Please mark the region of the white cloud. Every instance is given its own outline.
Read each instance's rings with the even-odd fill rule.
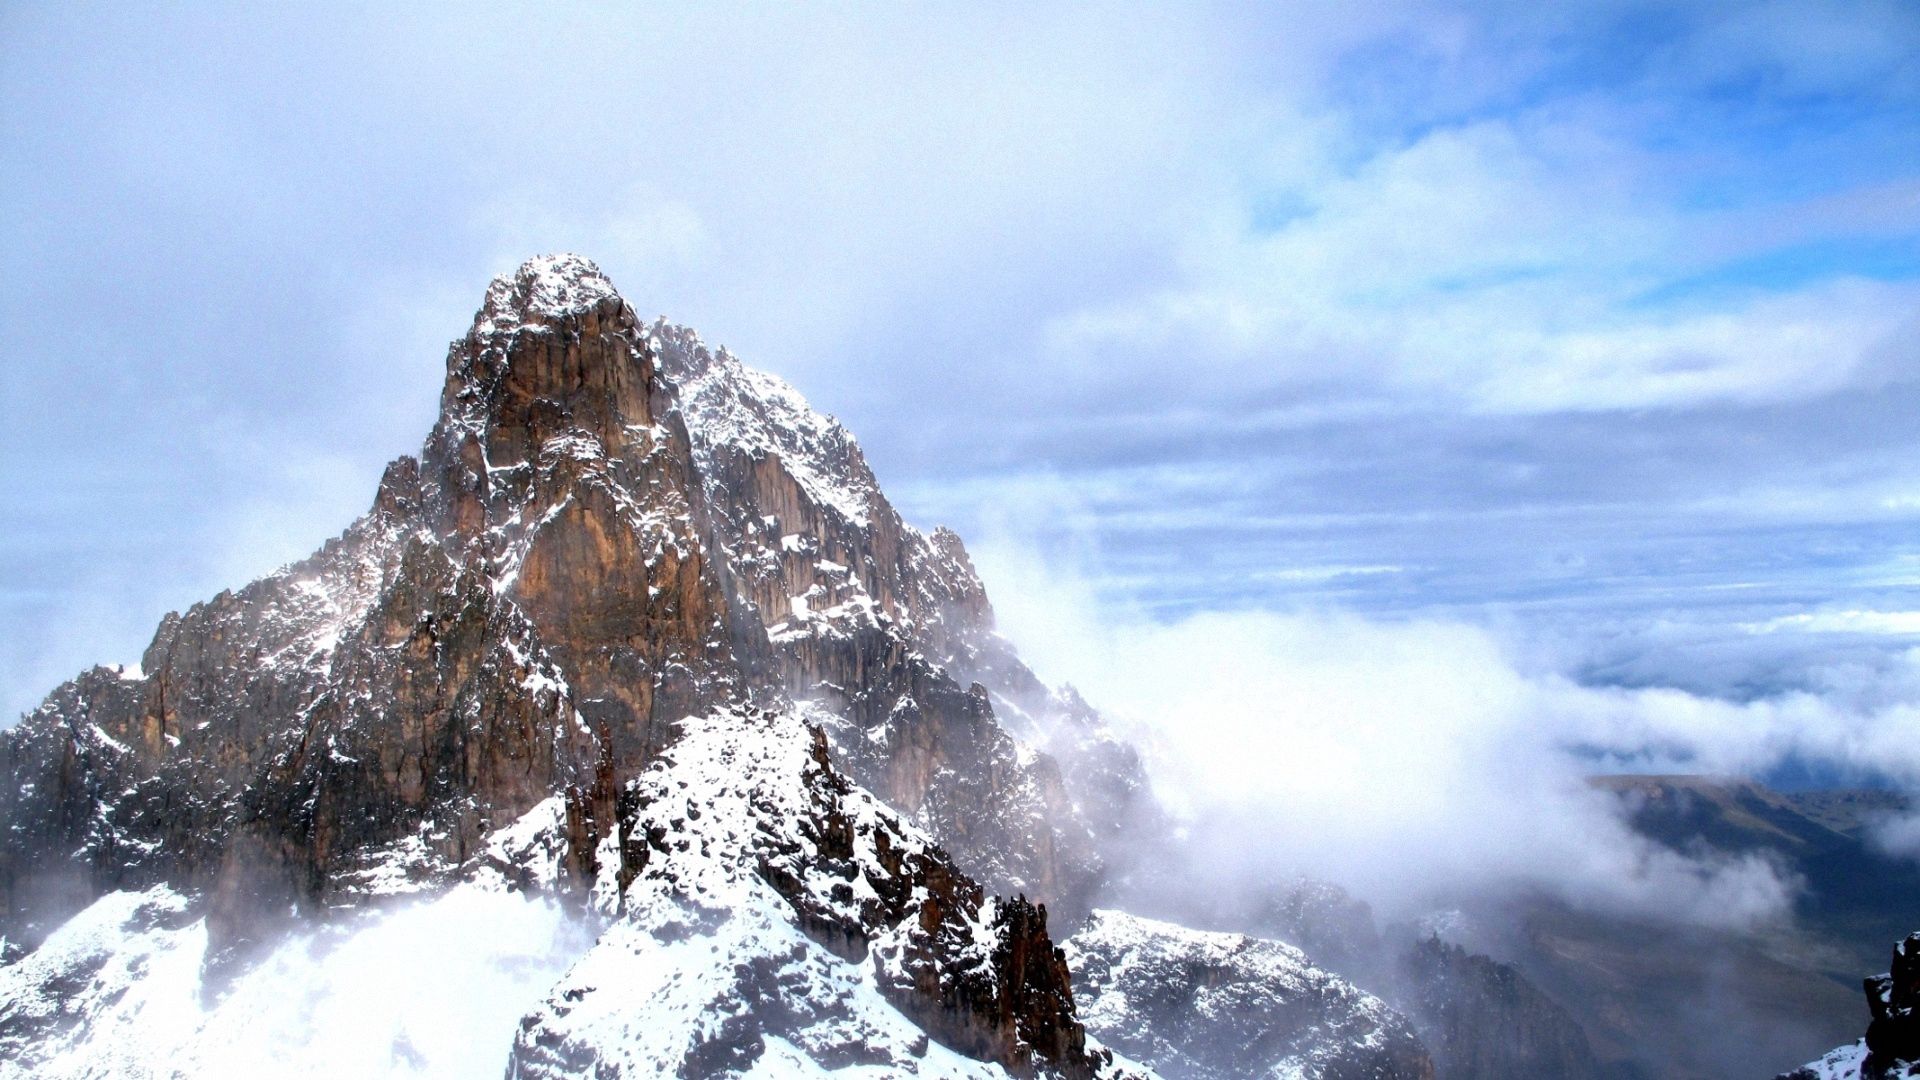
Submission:
[[[1920,697],[1899,670],[1880,683],[1903,688],[1894,700],[1874,702],[1842,688],[1738,703],[1667,689],[1593,688],[1524,660],[1488,630],[1452,620],[1379,621],[1329,610],[1210,612],[1164,621],[1098,598],[1082,581],[1008,543],[987,543],[974,552],[996,599],[1002,626],[1046,678],[1071,682],[1148,746],[1159,790],[1193,827],[1194,874],[1263,875],[1303,871],[1341,882],[1396,914],[1465,897],[1541,891],[1588,907],[1718,925],[1744,926],[1782,916],[1797,886],[1763,860],[1681,856],[1639,837],[1624,821],[1622,804],[1585,782],[1596,771],[1754,775],[1794,755],[1845,770],[1874,770],[1920,787]]]
[[[1920,861],[1920,813],[1889,817],[1870,826],[1868,834],[1877,847],[1888,854]]]
[[[1253,575],[1256,579],[1290,583],[1317,583],[1335,581],[1346,578],[1369,577],[1404,573],[1404,567],[1390,565],[1324,565],[1322,566],[1287,567],[1257,572]]]
[[[1760,623],[1748,624],[1746,629],[1756,633],[1791,632],[1816,633],[1863,633],[1883,635],[1905,635],[1920,634],[1920,611],[1881,611],[1849,609],[1799,613],[1775,618]]]
[[[1065,362],[1108,354],[1179,355],[1203,381],[1332,388],[1333,393],[1384,394],[1413,407],[1501,412],[1557,412],[1786,400],[1822,394],[1887,368],[1889,351],[1911,363],[1916,287],[1837,278],[1784,290],[1735,289],[1684,304],[1641,301],[1656,286],[1711,273],[1715,264],[1790,239],[1794,220],[1814,221],[1839,213],[1830,198],[1767,208],[1773,223],[1756,231],[1756,214],[1679,210],[1662,162],[1621,131],[1627,122],[1597,105],[1578,105],[1436,128],[1405,146],[1386,146],[1350,170],[1300,191],[1303,212],[1269,231],[1227,211],[1188,238],[1179,281],[1152,294],[1059,315],[1048,328],[1049,346]],[[1904,199],[1903,190],[1886,189],[1882,201]]]

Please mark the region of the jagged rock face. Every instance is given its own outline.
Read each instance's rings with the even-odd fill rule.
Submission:
[[[496,281],[470,331],[450,348],[441,416],[419,457],[390,465],[370,513],[308,560],[164,621],[137,671],[97,669],[64,686],[0,742],[0,928],[10,949],[34,947],[77,909],[149,889],[200,935],[206,967],[239,969],[292,920],[475,885],[562,894],[609,925],[516,1044],[512,1068],[525,1077],[590,1068],[600,1075],[716,1075],[779,1059],[763,1034],[814,1063],[859,1059],[868,1037],[898,1049],[891,1066],[970,1076],[980,1061],[1017,1075],[1118,1076],[1121,1066],[1085,1036],[1043,906],[991,899],[969,872],[1046,897],[1084,888],[1097,864],[1056,766],[1000,728],[989,688],[959,684],[942,660],[991,666],[999,687],[1039,685],[991,630],[990,609],[956,536],[914,532],[885,503],[851,440],[776,382],[713,360],[687,331],[641,324],[591,263],[553,256]],[[620,955],[681,956],[690,975],[716,960],[673,950],[695,938],[733,958],[722,991],[696,999],[665,985],[654,998],[577,981]],[[663,999],[687,1002],[702,1036],[658,1046],[629,1038],[637,1010],[655,1024]],[[23,984],[0,1001],[0,1029],[7,1029],[41,990]],[[805,724],[833,735],[845,778]],[[759,426],[721,423],[743,409]]]
[[[1920,933],[1914,933],[1896,946],[1888,974],[1869,978],[1864,982],[1872,1018],[1865,1040],[1868,1052],[1862,1071],[1877,1069],[1884,1074],[1894,1073],[1903,1068],[1920,1068]]]
[[[471,332],[451,349],[441,417],[423,452],[424,493],[437,527],[527,615],[572,683],[576,705],[592,727],[611,736],[616,767],[630,772],[659,748],[658,722],[710,708],[738,694],[765,645],[750,615],[733,602],[723,566],[711,562],[706,492],[695,471],[690,442],[656,362],[657,336],[646,333],[608,282],[581,261],[565,259],[494,283]]]
[[[1920,932],[1915,932],[1896,945],[1888,973],[1865,978],[1864,987],[1871,1019],[1865,1037],[1858,1043],[1838,1049],[1800,1069],[1782,1075],[1778,1080],[1896,1080],[1920,1075]]]
[[[855,441],[838,423],[815,413],[782,381],[744,367],[729,352],[710,349],[688,331],[656,325],[661,368],[677,389],[729,563],[763,621],[776,671],[789,694],[818,702],[833,718],[824,723],[853,777],[941,837],[965,866],[996,889],[1026,891],[1081,911],[1099,870],[1100,821],[1127,817],[1121,806],[1146,790],[1138,759],[1104,732],[1097,714],[1074,698],[1075,711],[1056,701],[993,629],[991,605],[960,539],[948,529],[924,534],[906,524],[883,494]],[[1067,753],[1067,776],[1051,756],[1032,753],[1010,736],[1007,721],[1037,744],[1049,744],[1027,712],[1072,717],[1073,749],[1098,746],[1109,754],[1098,769],[1080,767],[1093,754]]]
[[[1313,965],[1292,946],[1237,934],[1209,933],[1105,910],[1095,912],[1086,927],[1064,945],[1086,1027],[1103,1041],[1170,1078],[1217,1080],[1254,1076],[1295,1076],[1307,1078],[1433,1078],[1434,1067],[1408,1022],[1379,1000]]]
[[[1582,1029],[1565,1010],[1532,985],[1513,967],[1443,942],[1432,936],[1416,942],[1402,960],[1405,1008],[1431,1051],[1439,1076],[1513,1080],[1550,1076],[1570,1080],[1585,1080],[1603,1075]]]
[[[691,332],[662,324],[656,326],[663,369],[677,388],[710,490],[724,492],[728,533],[743,586],[773,626],[851,602],[876,609],[915,647],[946,668],[972,637],[991,629],[991,606],[958,536],[942,528],[927,536],[907,525],[885,497],[852,436],[839,423],[816,413],[783,381],[747,368],[727,351],[710,349]],[[810,690],[816,679],[796,681],[795,689]]]
[[[383,848],[404,843],[427,849],[422,875],[458,866],[482,836],[556,790],[574,791],[583,852],[611,823],[610,785],[658,752],[663,721],[739,696],[757,641],[704,555],[705,494],[633,314],[589,264],[560,259],[533,263],[494,284],[472,329],[449,350],[442,416],[420,457],[390,466],[372,512],[310,560],[164,622],[130,689],[114,689],[104,673],[61,693],[7,739],[17,796],[6,817],[16,839],[0,870],[24,937],[47,929],[26,880],[57,879],[67,853],[81,846],[94,890],[166,880],[215,895],[217,937],[249,938],[248,912],[324,903],[384,860]]]
[[[989,900],[928,838],[832,769],[822,737],[788,713],[732,709],[681,721],[674,746],[621,792],[622,829],[606,846],[587,911],[570,920],[511,896],[515,888],[550,887],[563,871],[568,830],[564,800],[553,796],[489,839],[452,890],[346,936],[299,935],[209,1003],[201,1000],[199,971],[209,928],[189,899],[163,886],[104,897],[21,963],[0,968],[0,1075],[479,1075],[501,1065],[458,1044],[499,1040],[512,1077],[784,1076],[859,1065],[878,1075],[1145,1077],[1085,1036],[1042,912],[1026,902]],[[360,1017],[368,1032],[326,1032],[288,1016],[265,1017],[269,1032],[252,1031],[248,1012],[277,1012],[270,999],[301,1001],[309,978],[327,981],[329,953],[373,948],[414,958],[411,942],[447,918],[473,923],[466,938],[443,942],[461,956],[461,969],[493,980],[474,1001],[493,1015],[527,989],[529,975],[552,987],[497,1028],[452,1033],[399,1016]],[[434,998],[466,993],[427,974],[409,976]],[[285,1044],[329,1044],[330,1059],[300,1059]]]
[[[590,780],[598,747],[578,722],[531,623],[480,572],[459,564],[390,503],[368,516],[314,558],[165,620],[143,659],[144,676],[96,669],[57,693],[5,739],[11,779],[0,804],[9,836],[0,875],[9,884],[8,935],[30,943],[96,892],[168,882],[213,894],[236,944],[250,937],[247,912],[293,903],[312,906],[361,883],[385,861],[386,846],[412,839],[439,858],[420,867],[456,865],[486,832],[549,793]],[[86,887],[52,898],[42,883],[78,880]]]
[[[508,1075],[518,1078],[577,1076],[723,1076],[779,1067],[768,1046],[790,1046],[824,1068],[866,1064],[903,1072],[990,1074],[961,1067],[952,1052],[1018,1076],[1118,1077],[1126,1068],[1088,1039],[1076,1016],[1064,964],[1045,933],[1045,912],[1021,900],[990,900],[929,838],[833,769],[822,733],[785,714],[746,711],[687,721],[667,765],[647,771],[632,788],[629,841],[640,848],[635,879],[604,895],[622,911],[618,922],[523,1023]]]

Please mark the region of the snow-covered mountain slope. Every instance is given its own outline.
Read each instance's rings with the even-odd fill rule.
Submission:
[[[1783,1076],[1780,1080],[1863,1080],[1871,1075],[1863,1071],[1868,1052],[1864,1040],[1830,1051],[1819,1059]]]
[[[313,928],[291,936],[216,993],[202,980],[208,929],[189,898],[162,887],[106,895],[58,930],[25,961],[0,969],[0,1077],[119,1078],[269,1076],[294,1077],[373,1076],[414,1077],[498,1076],[519,1022],[592,939],[590,925],[552,900],[470,885],[350,925]]]
[[[813,1070],[852,1068],[855,1075],[998,1076],[988,1061],[1019,1071],[1037,1062],[1067,1076],[1123,1076],[1127,1068],[1086,1038],[1076,1022],[1066,969],[1045,935],[1045,912],[1020,900],[994,900],[960,874],[930,838],[832,770],[823,736],[788,713],[741,712],[689,720],[665,763],[645,774],[629,793],[638,807],[631,840],[646,852],[637,877],[607,901],[620,910],[614,925],[521,1025],[510,1076],[575,1076],[588,1065],[634,1076],[788,1075],[802,1059]]]
[[[1086,1038],[1075,1020],[1065,970],[1045,936],[1044,913],[1020,900],[993,900],[955,870],[933,841],[831,770],[822,736],[789,713],[739,709],[684,721],[681,737],[622,794],[633,810],[618,841],[638,850],[624,863],[607,850],[585,909],[553,898],[568,829],[561,800],[548,800],[487,840],[450,891],[291,936],[227,983],[206,979],[207,923],[190,899],[164,886],[103,896],[21,961],[0,970],[0,1077],[158,1077],[242,1074],[448,1076],[557,1076],[906,1075],[983,1078],[1033,1074],[1111,1078],[1148,1075]]]
[[[1087,1030],[1168,1077],[1216,1080],[1239,1078],[1431,1078],[1434,1068],[1408,1022],[1381,1001],[1313,965],[1304,954],[1287,944],[1234,934],[1199,931],[1104,909],[1064,945]]]

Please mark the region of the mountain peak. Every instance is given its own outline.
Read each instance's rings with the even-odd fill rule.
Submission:
[[[473,329],[479,333],[510,332],[525,325],[549,323],[596,308],[606,301],[621,301],[617,289],[594,262],[574,253],[540,254],[524,261],[513,273],[497,276],[491,283]]]
[[[530,460],[549,437],[575,429],[598,438],[607,452],[619,453],[629,427],[653,425],[656,411],[649,399],[655,378],[634,313],[601,270],[591,261],[573,253],[536,256],[491,282],[468,334],[450,345],[442,404],[442,424],[490,433],[488,451],[495,465]]]
[[[1057,766],[1001,729],[979,675],[1020,694],[1038,683],[980,622],[985,598],[969,568],[898,519],[849,435],[787,387],[665,323],[646,328],[591,261],[559,254],[535,258],[491,283],[472,330],[449,346],[441,415],[417,458],[390,468],[373,512],[303,563],[164,621],[135,678],[99,669],[56,691],[40,713],[0,736],[0,955],[11,960],[108,890],[160,889],[148,901],[119,896],[50,950],[30,985],[0,964],[0,1077],[61,1060],[75,1040],[124,1029],[110,987],[71,1025],[71,993],[139,915],[195,928],[179,969],[192,987],[254,977],[256,959],[313,920],[410,894],[521,890],[567,899],[604,937],[517,1027],[508,1075],[687,1075],[849,1061],[950,1075],[1115,1077],[1124,1067],[1085,1036],[1043,906],[988,898],[988,887],[1072,902],[1099,870],[1093,839]],[[157,950],[130,938],[111,962],[127,971]],[[47,1009],[19,1019],[27,995]]]

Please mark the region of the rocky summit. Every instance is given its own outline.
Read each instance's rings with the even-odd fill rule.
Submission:
[[[993,610],[958,535],[909,527],[886,499],[851,435],[785,385],[665,321],[644,323],[592,262],[552,255],[493,281],[469,330],[449,348],[440,416],[419,454],[388,465],[369,511],[305,561],[164,619],[137,667],[96,668],[60,687],[0,740],[0,935],[0,1076],[402,1073],[630,1077],[812,1074],[1096,1077],[1215,1074],[1256,1059],[1290,1062],[1288,1075],[1426,1076],[1432,1068],[1402,1019],[1278,945],[1228,946],[1103,914],[1069,953],[1058,941],[1086,916],[1127,832],[1155,820],[1139,758],[1073,692],[1045,687],[994,630]],[[1199,991],[1155,1002],[1151,1039],[1119,1019],[1100,1026],[1156,1062],[1134,1063],[1100,1043],[1087,1020],[1128,1015],[1108,985],[1133,993],[1141,950],[1212,980],[1230,979],[1262,1049],[1236,1058],[1179,1041],[1213,1037],[1217,1023],[1187,1016]],[[318,1042],[338,1009],[385,1034]],[[323,995],[365,955],[381,974],[354,993]],[[486,991],[498,979],[534,988],[529,1001]],[[385,985],[418,990],[382,1011]]]
[[[1853,1044],[1841,1047],[1799,1069],[1782,1075],[1776,1080],[1898,1080],[1920,1076],[1920,932],[1911,933],[1895,946],[1888,973],[1868,977],[1863,981],[1870,1019],[1864,1038]]]

